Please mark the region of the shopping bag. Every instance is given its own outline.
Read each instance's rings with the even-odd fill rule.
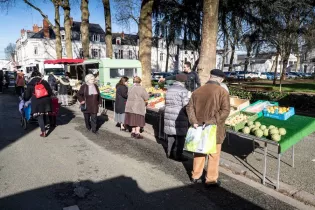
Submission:
[[[217,126],[215,125],[209,125],[205,126],[199,126],[196,128],[191,127],[188,131],[185,139],[184,150],[195,153],[208,154],[212,154],[216,153],[216,144]]]

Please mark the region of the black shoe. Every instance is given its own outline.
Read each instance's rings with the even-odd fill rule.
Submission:
[[[175,156],[174,160],[182,162],[188,161],[188,158],[187,158],[182,155],[177,155],[179,156]]]
[[[202,179],[201,178],[197,179],[191,178],[190,180],[192,184],[202,183]]]
[[[205,183],[205,188],[215,188],[220,187],[221,183],[218,179],[216,182],[210,183]]]

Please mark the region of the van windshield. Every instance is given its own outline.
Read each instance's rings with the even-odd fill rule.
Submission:
[[[51,73],[51,71],[54,75],[59,76],[63,76],[64,74],[65,73],[63,68],[50,68],[48,69],[44,69],[45,73],[45,75],[47,75]]]

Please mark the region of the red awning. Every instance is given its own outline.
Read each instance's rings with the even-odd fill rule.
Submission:
[[[54,60],[46,60],[45,59],[44,64],[73,64],[82,63],[85,61],[82,59],[58,59]]]

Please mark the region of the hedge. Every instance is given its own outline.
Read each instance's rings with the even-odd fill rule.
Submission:
[[[237,96],[244,99],[249,99],[251,103],[256,102],[254,101],[260,100],[277,101],[282,106],[290,106],[294,107],[299,110],[306,111],[314,110],[315,108],[315,95],[309,94],[299,94],[283,92],[282,93],[273,91],[271,92],[256,92],[248,91],[240,89],[233,87],[229,87],[230,93],[230,95]]]

